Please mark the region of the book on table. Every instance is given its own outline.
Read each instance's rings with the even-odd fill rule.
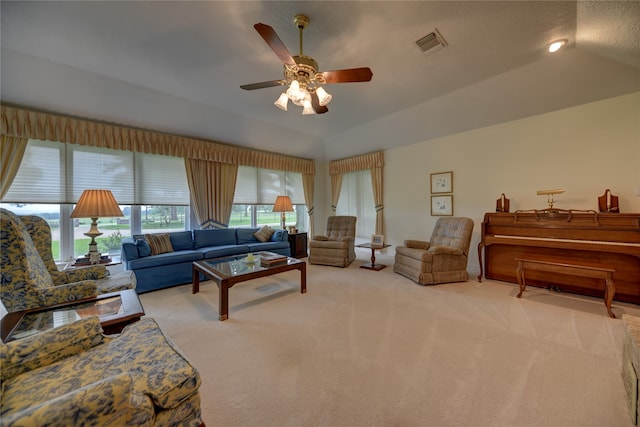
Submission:
[[[269,267],[282,264],[286,264],[287,262],[288,257],[286,256],[274,254],[272,255],[261,255],[260,260],[261,266],[265,267]]]

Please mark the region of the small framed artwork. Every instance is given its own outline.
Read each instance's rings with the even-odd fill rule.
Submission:
[[[453,193],[453,171],[448,172],[430,173],[430,186],[432,194],[445,193]]]
[[[371,246],[374,247],[383,247],[384,245],[384,240],[383,235],[375,235],[375,234],[371,236]]]
[[[440,196],[431,196],[431,216],[453,216],[453,195],[442,195]]]

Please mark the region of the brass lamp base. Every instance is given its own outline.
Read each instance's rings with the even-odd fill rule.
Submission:
[[[91,264],[100,264],[101,254],[97,249],[97,243],[94,238],[104,234],[98,230],[97,225],[97,218],[91,218],[92,220],[91,226],[89,231],[83,234],[91,238],[89,245],[89,251],[87,255]]]

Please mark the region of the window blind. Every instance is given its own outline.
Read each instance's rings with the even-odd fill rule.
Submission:
[[[294,172],[290,172],[266,169],[244,166],[239,166],[237,176],[235,193],[233,204],[259,204],[272,205],[278,195],[288,195],[293,204],[305,204],[302,182],[302,174]]]
[[[111,190],[120,205],[189,205],[189,193],[183,158],[107,149],[46,141],[30,140],[18,172],[6,196],[2,201],[8,203],[28,203],[73,204],[78,200],[84,189],[102,188]]]

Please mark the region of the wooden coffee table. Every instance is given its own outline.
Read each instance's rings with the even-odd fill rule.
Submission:
[[[201,272],[216,282],[219,289],[219,320],[223,321],[228,319],[228,290],[237,283],[293,270],[300,270],[301,276],[301,293],[306,293],[306,261],[288,257],[285,263],[279,265],[268,267],[262,267],[260,264],[260,256],[265,255],[277,255],[269,252],[255,252],[253,262],[248,262],[245,255],[195,261],[193,263],[193,271],[192,294],[199,292],[199,285],[200,281],[199,273]]]
[[[104,334],[113,334],[120,333],[125,326],[139,320],[145,314],[137,293],[132,289],[100,295],[93,298],[45,307],[41,307],[9,313],[2,318],[0,330],[0,338],[5,342],[23,338],[27,336],[76,321],[82,318],[93,316],[99,316]]]

